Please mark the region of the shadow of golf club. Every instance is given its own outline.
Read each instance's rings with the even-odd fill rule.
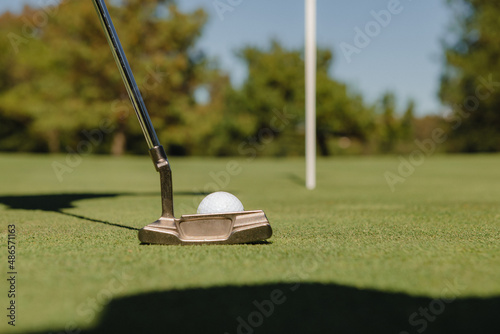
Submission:
[[[355,288],[333,284],[302,283],[304,284],[274,284],[238,287],[233,286],[146,293],[112,300],[100,314],[98,323],[95,327],[81,332],[89,334],[108,333],[246,333],[357,333],[424,333],[428,334],[439,333],[498,333],[500,328],[497,315],[500,305],[500,298],[435,299],[371,290],[360,290]],[[63,331],[53,330],[38,333],[59,333]]]
[[[0,204],[6,205],[8,209],[29,210],[38,210],[57,213],[88,221],[126,229],[139,231],[138,228],[128,226],[75,214],[62,211],[65,209],[75,208],[74,202],[82,200],[102,198],[112,198],[122,196],[158,196],[159,208],[159,212],[161,207],[160,200],[160,194],[156,192],[150,193],[74,193],[52,194],[26,195],[0,196]],[[204,192],[194,192],[183,191],[179,192],[175,192],[174,195],[185,196],[204,196],[209,194]]]
[[[32,210],[38,210],[57,213],[88,221],[131,230],[140,230],[136,228],[107,221],[92,218],[62,211],[64,209],[75,208],[74,202],[87,199],[106,198],[111,198],[121,196],[128,196],[149,195],[151,194],[111,193],[81,193],[73,194],[69,193],[67,194],[52,194],[30,195],[4,196],[0,196],[0,204],[6,205],[9,209]]]
[[[114,223],[107,221],[96,219],[83,216],[69,213],[60,211],[54,211],[61,214],[88,221],[98,223],[104,224],[106,225],[118,227],[131,230],[139,231],[139,229],[137,228],[132,227],[115,223]]]

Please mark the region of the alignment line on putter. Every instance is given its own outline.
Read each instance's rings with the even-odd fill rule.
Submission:
[[[146,226],[139,231],[139,239],[142,243],[155,244],[181,245],[186,244],[225,244],[248,243],[266,240],[272,236],[272,229],[263,210],[210,214],[202,214],[184,215],[179,219],[174,217],[172,187],[172,174],[165,150],[160,144],[127,59],[113,24],[104,0],[92,0],[104,30],[107,39],[139,121],[148,145],[150,154],[156,169],[160,175],[160,179],[162,206],[162,215],[157,221]]]

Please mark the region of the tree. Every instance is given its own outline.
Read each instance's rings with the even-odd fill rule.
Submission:
[[[15,107],[15,101],[12,101],[13,108],[9,107],[6,102],[11,102],[2,99],[6,93],[24,82],[29,76],[29,70],[25,68],[20,64],[24,60],[20,54],[19,49],[31,43],[35,48],[37,47],[26,33],[21,33],[23,30],[23,23],[17,16],[8,12],[0,16],[0,31],[4,37],[0,39],[0,99],[4,103],[0,103],[0,150],[9,151],[17,151],[21,150],[34,151],[39,151],[45,149],[40,143],[42,138],[36,133],[29,131],[28,126],[33,120],[29,114],[25,113],[18,113]],[[34,14],[33,10],[26,8],[24,13],[30,16]]]
[[[450,124],[448,136],[450,144],[449,149],[453,151],[476,152],[500,151],[500,75],[500,36],[498,32],[500,28],[500,3],[496,1],[478,0],[448,0],[450,7],[454,10],[456,18],[456,26],[452,29],[454,40],[445,44],[445,55],[446,65],[441,81],[440,98],[452,111],[448,120]]]
[[[399,121],[396,114],[396,104],[395,97],[393,93],[387,92],[389,93],[384,94],[381,101],[382,114],[381,115],[381,133],[380,148],[382,153],[388,153],[393,151],[397,142],[399,138]]]
[[[85,135],[82,131],[102,130],[104,121],[106,129],[99,137],[110,145],[113,153],[121,155],[127,148],[134,150],[134,140],[142,136],[140,128],[128,99],[125,89],[94,9],[90,1],[70,1],[60,3],[53,11],[58,14],[51,15],[48,24],[35,26],[34,34],[26,45],[13,57],[0,56],[12,73],[17,84],[5,88],[0,97],[0,102],[5,114],[22,115],[30,120],[28,124],[29,131],[38,135],[45,140],[50,151],[57,151],[64,147],[74,147]],[[191,141],[198,140],[196,132],[190,131],[189,120],[198,110],[193,95],[195,90],[214,74],[204,56],[195,50],[195,44],[201,33],[206,21],[206,15],[201,9],[190,13],[180,13],[173,0],[129,0],[125,2],[110,3],[110,12],[128,57],[161,141],[167,143],[167,149],[173,149]],[[23,19],[32,17],[33,9],[27,8],[20,16],[7,18],[22,26]],[[145,151],[142,143],[139,150]],[[133,139],[128,144],[126,138]],[[190,147],[183,147],[184,152]]]
[[[228,92],[225,113],[225,122],[221,125],[230,140],[237,145],[238,150],[224,151],[225,155],[236,151],[240,154],[262,155],[302,155],[304,150],[304,105],[305,101],[304,64],[302,50],[287,50],[276,41],[272,41],[269,48],[245,47],[239,53],[240,58],[247,64],[248,76],[241,88]],[[368,138],[368,133],[373,123],[373,116],[370,109],[364,106],[361,96],[353,93],[343,84],[332,79],[328,73],[333,60],[332,53],[328,50],[318,49],[317,108],[317,121],[318,125],[317,138],[321,155],[330,155],[329,139],[344,136],[350,136],[364,140]]]
[[[404,141],[408,141],[413,139],[415,134],[415,128],[414,124],[415,120],[414,112],[415,108],[415,103],[413,100],[409,100],[406,109],[401,120],[400,129],[401,133],[400,134],[402,140]]]

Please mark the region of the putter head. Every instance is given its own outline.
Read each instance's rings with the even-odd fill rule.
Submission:
[[[139,231],[139,238],[142,243],[155,244],[181,245],[194,244],[230,244],[247,243],[261,241],[270,238],[272,234],[272,229],[264,212],[260,210],[255,211],[250,211],[210,214],[203,214],[183,215],[180,219],[174,218],[162,217],[155,222],[146,226]]]
[[[157,146],[149,151],[160,177],[160,183],[163,214],[157,221],[146,226],[139,231],[139,239],[142,243],[149,244],[179,245],[198,244],[232,244],[256,242],[266,240],[272,236],[272,228],[263,210],[222,213],[184,215],[179,219],[174,217],[173,208],[172,174],[163,146]]]

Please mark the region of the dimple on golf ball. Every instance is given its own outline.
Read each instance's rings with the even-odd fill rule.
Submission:
[[[244,208],[240,200],[235,196],[229,193],[220,191],[219,192],[215,192],[208,195],[202,200],[198,207],[197,212],[199,214],[223,213],[232,212],[237,212],[244,211]]]

